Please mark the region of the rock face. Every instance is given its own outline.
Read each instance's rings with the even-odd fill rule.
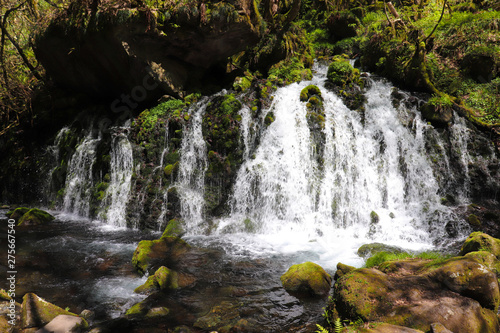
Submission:
[[[330,290],[332,280],[330,275],[320,266],[311,262],[308,262],[291,266],[287,272],[281,276],[281,281],[285,289],[291,294],[301,296],[327,296]]]
[[[412,259],[382,263],[377,269],[357,269],[346,274],[335,283],[335,307],[341,316],[354,319],[359,317],[366,321],[380,321],[427,331],[432,323],[441,323],[448,329],[455,333],[466,332],[499,332],[499,325],[496,312],[500,303],[500,295],[497,277],[492,271],[472,258],[464,257],[457,257],[441,262],[431,262],[427,260]]]
[[[102,96],[116,96],[120,99],[121,94],[129,95],[113,107],[132,107],[138,102],[155,100],[165,94],[181,96],[187,85],[191,88],[199,87],[208,81],[214,83],[225,73],[227,58],[245,49],[258,41],[258,29],[253,26],[257,23],[250,1],[230,2],[221,4],[203,3],[192,2],[187,6],[181,2],[162,2],[153,8],[143,4],[135,8],[108,8],[104,5],[96,9],[87,8],[82,4],[73,6],[68,13],[53,21],[48,28],[36,38],[36,56],[56,83],[66,88]],[[89,22],[80,22],[83,13],[91,12]]]

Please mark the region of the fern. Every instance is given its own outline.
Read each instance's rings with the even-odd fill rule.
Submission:
[[[316,324],[316,325],[318,329],[314,332],[317,333],[329,333],[329,331],[325,328],[318,324]]]
[[[339,333],[341,332],[343,327],[342,324],[341,319],[339,318],[337,318],[334,323],[334,331],[335,333]]]

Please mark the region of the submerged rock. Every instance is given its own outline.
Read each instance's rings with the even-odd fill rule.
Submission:
[[[311,262],[306,262],[304,263],[291,266],[286,273],[281,276],[281,282],[289,294],[300,296],[326,296],[330,291],[332,279],[330,275],[320,266]]]
[[[26,226],[39,225],[47,223],[55,219],[55,217],[48,213],[42,210],[35,208],[28,210],[18,221],[18,226]]]

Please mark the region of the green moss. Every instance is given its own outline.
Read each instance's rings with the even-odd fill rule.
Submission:
[[[481,222],[479,218],[475,215],[474,214],[470,214],[467,218],[467,222],[472,226],[475,227],[479,227],[481,226]]]
[[[257,229],[257,226],[251,219],[247,218],[243,221],[245,227],[245,231],[251,233],[255,233]]]
[[[450,257],[442,254],[438,252],[433,252],[433,251],[417,253],[398,252],[394,253],[383,251],[382,252],[378,252],[369,258],[367,260],[364,267],[370,268],[382,265],[384,263],[398,260],[402,260],[412,258],[418,259],[429,260],[426,267],[430,267],[432,266],[439,265]]]
[[[291,266],[286,273],[281,276],[281,281],[284,287],[289,293],[298,295],[305,294],[321,296],[325,296],[329,293],[331,284],[331,276],[320,266],[311,262],[307,262]]]
[[[184,231],[182,227],[182,221],[177,219],[173,219],[168,222],[168,223],[161,237],[162,238],[173,236],[177,237],[181,237],[184,233]]]
[[[498,258],[500,258],[500,240],[490,236],[482,232],[472,232],[469,236],[463,245],[458,255],[464,255],[471,252],[484,251],[490,252]]]
[[[140,293],[151,293],[155,291],[164,290],[171,290],[179,288],[178,281],[178,274],[164,266],[161,266],[155,273],[154,275],[150,276],[144,284],[136,288],[133,292]]]
[[[30,210],[29,208],[23,207],[19,207],[14,210],[6,213],[7,217],[13,219],[17,221],[20,218]]]
[[[321,92],[319,88],[317,86],[313,85],[309,85],[303,89],[302,90],[300,94],[300,100],[303,101],[307,101],[314,96],[316,96],[316,99],[321,98]]]
[[[180,162],[177,162],[173,164],[167,164],[169,165],[165,166],[164,171],[165,176],[169,177],[177,170],[178,164]]]
[[[274,122],[274,113],[271,111],[267,113],[264,120],[265,125],[268,126],[272,123]]]
[[[18,224],[19,226],[38,225],[44,224],[49,222],[55,219],[55,217],[48,213],[42,210],[35,208],[33,208],[27,212],[19,219]]]
[[[167,263],[175,262],[181,259],[181,256],[189,250],[190,246],[183,240],[174,236],[166,236],[166,235],[157,240],[143,240],[139,242],[138,246],[134,252],[132,259],[132,263],[138,272],[144,274]]]
[[[21,316],[21,320],[24,327],[41,327],[48,323],[53,319],[59,315],[64,315],[77,316],[77,315],[48,302],[40,297],[32,293],[28,293],[24,295],[23,300]],[[88,325],[84,319],[83,321],[86,328]]]
[[[359,79],[359,71],[353,68],[351,64],[345,59],[341,57],[336,57],[333,62],[329,65],[327,75],[328,80],[335,85],[342,87],[346,86],[350,83],[356,83]]]
[[[125,315],[128,317],[137,317],[142,316],[146,314],[148,310],[147,306],[146,306],[144,301],[135,304],[129,309],[126,311]]]

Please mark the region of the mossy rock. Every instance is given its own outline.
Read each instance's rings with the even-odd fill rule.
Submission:
[[[500,257],[500,240],[486,234],[482,232],[472,232],[469,236],[464,243],[459,253],[462,256],[470,252],[485,251],[492,253],[498,260]]]
[[[481,222],[479,218],[474,214],[470,214],[467,218],[467,222],[473,227],[477,228],[481,227]]]
[[[6,290],[2,289],[0,289],[0,300],[9,301],[12,299],[9,295]]]
[[[182,221],[177,219],[173,219],[168,222],[168,223],[161,237],[162,238],[173,236],[176,237],[181,237],[184,233],[184,231],[182,227]]]
[[[133,255],[132,264],[139,273],[144,274],[148,272],[152,274],[157,269],[162,266],[169,266],[169,267],[177,265],[182,259],[182,255],[189,251],[191,247],[183,240],[174,236],[168,236],[155,240],[146,240],[140,241]]]
[[[169,177],[177,171],[179,162],[175,162],[174,164],[169,164],[165,166],[164,171],[165,176]]]
[[[493,272],[498,276],[496,277],[500,277],[500,262],[495,255],[487,251],[478,251],[476,252],[470,252],[465,255],[465,257],[472,258],[484,265]]]
[[[24,329],[29,328],[37,327],[41,327],[45,325],[51,321],[56,317],[60,315],[67,315],[74,316],[78,317],[78,315],[65,310],[55,305],[48,302],[35,294],[31,293],[28,293],[24,295],[23,299],[21,317],[21,324]]]
[[[161,266],[155,273],[154,275],[150,276],[144,284],[136,288],[133,292],[140,293],[151,293],[156,291],[165,290],[171,290],[179,288],[178,280],[178,276],[177,272],[171,270],[164,266]]]
[[[369,268],[356,269],[346,274],[337,281],[334,287],[334,303],[339,315],[350,320],[377,321],[427,331],[430,324],[441,321],[443,317],[447,317],[446,328],[457,333],[480,332],[499,332],[497,311],[500,295],[496,276],[472,258],[456,257],[434,266],[430,260],[413,259],[390,262],[379,269]]]
[[[335,274],[334,279],[337,280],[339,279],[346,274],[356,269],[355,267],[343,264],[339,262],[337,265],[337,270]]]
[[[48,213],[42,210],[36,208],[32,208],[34,209],[31,209],[27,212],[20,218],[18,222],[18,226],[23,226],[40,225],[45,224],[55,219],[55,217]]]
[[[302,90],[300,94],[300,101],[304,101],[305,102],[309,101],[310,98],[314,96],[318,96],[320,98],[322,97],[320,89],[315,85],[309,85],[303,89]]]
[[[363,258],[368,258],[378,253],[383,252],[393,253],[395,254],[404,252],[401,248],[394,246],[388,245],[381,243],[372,243],[368,244],[365,244],[360,247],[357,252],[358,255]]]
[[[335,85],[343,87],[351,83],[358,83],[360,76],[359,70],[355,69],[349,62],[349,61],[338,56],[328,67],[327,76],[328,80]]]
[[[437,127],[445,127],[452,122],[454,110],[452,109],[453,103],[449,99],[441,97],[435,97],[430,99],[427,103],[423,105],[420,109],[423,117]]]
[[[8,218],[13,219],[17,221],[25,214],[31,209],[24,207],[19,207],[11,211],[7,212],[6,215]]]
[[[320,266],[311,262],[306,262],[304,263],[291,266],[286,273],[281,276],[281,282],[289,294],[300,296],[326,296],[330,291],[332,279],[330,275]]]

